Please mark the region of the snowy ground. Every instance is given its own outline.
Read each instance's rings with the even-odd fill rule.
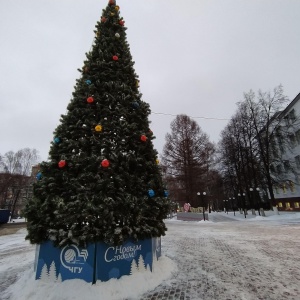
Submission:
[[[74,280],[53,284],[34,280],[33,266],[35,247],[23,240],[27,230],[23,229],[12,235],[0,236],[0,300],[32,300],[49,299],[54,300],[135,299],[141,299],[154,300],[158,299],[221,300],[271,300],[300,299],[300,262],[299,258],[300,240],[300,213],[282,213],[278,215],[267,214],[265,218],[249,214],[246,219],[237,212],[235,217],[232,213],[227,214],[223,212],[209,214],[210,221],[188,222],[174,220],[166,220],[168,231],[166,236],[162,238],[162,252],[161,267],[154,273],[148,273],[126,276],[119,280],[111,280],[105,283],[98,283],[94,286],[78,280]]]

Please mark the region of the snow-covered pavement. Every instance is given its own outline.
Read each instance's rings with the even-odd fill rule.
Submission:
[[[242,215],[231,213],[227,214],[223,213],[210,213],[210,221],[188,222],[173,220],[166,220],[168,231],[166,236],[162,238],[162,268],[155,273],[140,275],[125,276],[120,280],[113,280],[103,283],[98,283],[94,286],[75,280],[52,284],[35,281],[32,267],[34,258],[35,247],[28,244],[24,239],[26,233],[25,228],[16,234],[0,237],[0,300],[30,300],[51,299],[55,300],[84,299],[90,300],[99,299],[141,299],[154,300],[158,299],[223,300],[274,300],[300,300],[300,262],[299,258],[300,240],[300,213],[282,214],[278,216],[267,214],[266,218],[249,215],[244,219]]]

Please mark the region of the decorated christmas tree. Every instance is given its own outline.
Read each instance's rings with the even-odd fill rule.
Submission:
[[[142,100],[142,95],[139,91],[139,81],[134,69],[126,34],[125,22],[114,0],[110,0],[96,26],[94,43],[92,49],[86,56],[83,67],[79,70],[81,75],[77,82],[65,115],[61,116],[60,123],[54,132],[53,142],[51,143],[48,161],[41,163],[34,189],[34,196],[26,205],[26,214],[28,221],[28,234],[26,238],[32,243],[41,243],[50,239],[57,246],[61,247],[68,244],[75,244],[81,246],[100,241],[110,244],[117,245],[130,238],[137,240],[164,235],[166,230],[164,221],[171,206],[163,184],[156,152],[151,141],[155,138],[149,126],[150,109],[148,104]]]

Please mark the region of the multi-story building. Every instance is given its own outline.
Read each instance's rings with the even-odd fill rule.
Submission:
[[[33,190],[32,186],[36,179],[36,175],[38,171],[38,166],[33,166],[32,169],[31,176],[29,176],[18,174],[4,173],[6,172],[0,173],[0,209],[8,209],[11,211],[12,217],[16,217],[21,215],[24,208],[28,199],[32,197]]]
[[[275,141],[275,145],[273,145],[273,162],[271,166],[271,171],[275,182],[274,187],[274,193],[276,205],[278,210],[295,211],[300,211],[300,92],[293,101],[281,112],[276,116],[277,122],[277,129]]]

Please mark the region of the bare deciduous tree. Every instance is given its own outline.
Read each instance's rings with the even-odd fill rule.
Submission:
[[[197,199],[196,195],[197,191],[205,191],[207,188],[206,184],[209,177],[208,173],[212,164],[212,160],[215,149],[214,145],[209,140],[207,134],[202,131],[198,124],[186,115],[178,115],[171,124],[171,133],[166,134],[166,142],[163,151],[162,163],[166,181],[167,181],[170,192],[174,198],[178,197],[181,199],[175,199],[179,202],[188,202],[192,205],[197,205]]]
[[[265,187],[270,197],[270,205],[274,204],[273,184],[281,178],[275,176],[275,173],[271,171],[272,166],[282,160],[279,148],[289,147],[288,136],[289,126],[282,126],[282,120],[281,113],[288,100],[284,95],[282,86],[280,85],[271,92],[266,92],[258,91],[257,97],[253,91],[244,94],[244,101],[238,103],[238,110],[222,133],[222,138],[219,146],[219,150],[222,163],[225,168],[228,183],[228,178],[232,177],[231,182],[232,186],[236,186],[237,191],[243,190],[247,194],[249,199],[251,198],[249,191],[249,187]],[[297,122],[299,123],[299,118],[295,116],[292,126]]]
[[[16,152],[10,151],[4,154],[3,157],[0,153],[0,166],[2,170],[2,172],[6,173],[15,174],[26,175],[30,175],[32,165],[36,164],[39,158],[39,157],[38,153],[36,149],[24,148],[25,149],[21,149]]]

